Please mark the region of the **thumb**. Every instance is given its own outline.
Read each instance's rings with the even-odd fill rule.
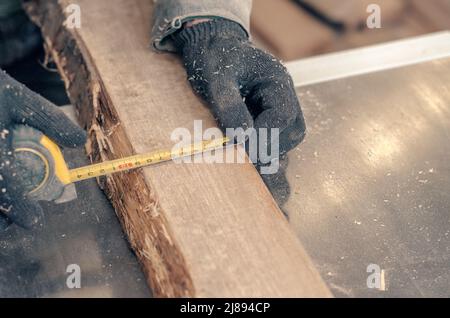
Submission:
[[[86,133],[66,116],[59,108],[40,96],[29,91],[22,96],[22,107],[18,108],[16,114],[19,115],[15,118],[16,122],[22,122],[40,130],[47,136],[61,146],[70,147],[77,147],[83,145],[86,141]]]
[[[30,90],[22,84],[13,79],[5,73],[0,72],[0,80],[3,80],[6,84],[7,89],[5,90],[2,102],[9,111],[14,122],[31,126],[41,131],[52,140],[62,146],[71,147],[75,147],[83,145],[86,140],[86,133],[74,123],[55,105],[46,99]]]

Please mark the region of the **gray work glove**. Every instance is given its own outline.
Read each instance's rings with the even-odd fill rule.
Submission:
[[[273,56],[257,48],[250,42],[244,29],[237,23],[222,19],[216,19],[208,22],[200,23],[184,29],[173,36],[175,43],[181,52],[188,75],[189,80],[194,89],[210,106],[221,128],[279,128],[281,136],[280,152],[285,153],[297,145],[305,135],[305,124],[292,79],[284,66]]]
[[[39,30],[28,18],[23,11],[17,11],[19,12],[12,13],[5,16],[0,15],[0,67],[8,66],[22,59],[30,54],[40,47],[42,42]]]
[[[281,157],[286,158],[285,154],[299,144],[304,138],[306,129],[304,119],[291,77],[280,61],[269,54],[255,47],[249,40],[247,34],[239,24],[225,19],[216,19],[188,26],[171,37],[182,56],[189,80],[193,88],[209,105],[222,130],[229,128],[262,128],[279,128],[280,134],[280,141],[279,150]],[[284,166],[281,162],[282,169],[275,175],[261,175],[281,206],[285,203],[289,195],[289,186],[284,174]],[[258,159],[257,168],[260,169],[262,165]]]
[[[21,124],[31,126],[41,131],[47,136],[61,146],[74,147],[84,145],[86,138],[85,132],[68,119],[59,108],[30,90],[7,75],[4,71],[0,70],[0,228],[3,229],[13,222],[27,229],[39,223],[42,216],[42,210],[38,203],[30,200],[24,191],[23,181],[17,177],[13,151],[11,147],[12,137],[11,131],[14,125]]]

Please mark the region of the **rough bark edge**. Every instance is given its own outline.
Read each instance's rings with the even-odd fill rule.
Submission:
[[[94,163],[106,160],[116,159],[118,155],[122,156],[135,154],[133,148],[110,100],[86,47],[76,32],[63,26],[65,15],[61,6],[57,0],[34,0],[23,4],[30,18],[42,29],[46,49],[58,67],[59,72],[65,83],[67,92],[72,103],[76,107],[79,121],[89,132],[89,140],[86,149],[90,159]],[[161,212],[161,208],[155,195],[146,182],[141,169],[124,174],[119,174],[99,180],[100,185],[112,203],[130,243],[140,262],[154,296],[159,297],[194,297],[196,292],[182,253],[172,237],[169,225]],[[137,187],[141,190],[130,193],[126,190]],[[135,224],[133,220],[139,220],[139,224]],[[120,154],[116,153],[120,148]]]

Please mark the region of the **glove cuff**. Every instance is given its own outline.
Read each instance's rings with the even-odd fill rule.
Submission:
[[[172,38],[178,50],[181,51],[185,48],[197,45],[201,43],[209,42],[211,39],[218,38],[237,38],[243,40],[247,40],[248,38],[247,32],[236,22],[220,18],[209,21],[200,23],[183,29],[172,36]]]

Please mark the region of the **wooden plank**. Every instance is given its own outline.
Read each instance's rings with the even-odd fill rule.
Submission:
[[[289,0],[254,0],[253,5],[252,18],[251,20],[252,32],[254,32],[272,48],[274,53],[281,58],[288,61],[315,54],[323,48],[333,42],[335,35],[333,31],[322,24],[306,13],[301,10],[299,6]]]
[[[254,168],[248,164],[181,164],[170,163],[101,179],[101,184],[113,204],[155,295],[165,297],[177,296],[194,297],[293,297],[312,296],[325,297],[331,295]],[[66,83],[71,100],[78,109],[80,122],[89,128],[90,143],[86,149],[94,162],[172,146],[170,135],[175,128],[182,127],[190,128],[195,120],[203,120],[205,128],[216,125],[209,111],[192,92],[179,59],[175,55],[154,53],[149,50],[149,33],[153,6],[149,0],[76,0],[34,0],[26,6],[30,16],[41,26],[47,47]],[[63,26],[65,18],[64,10],[69,3],[80,4],[82,15],[82,29],[69,29]]]

